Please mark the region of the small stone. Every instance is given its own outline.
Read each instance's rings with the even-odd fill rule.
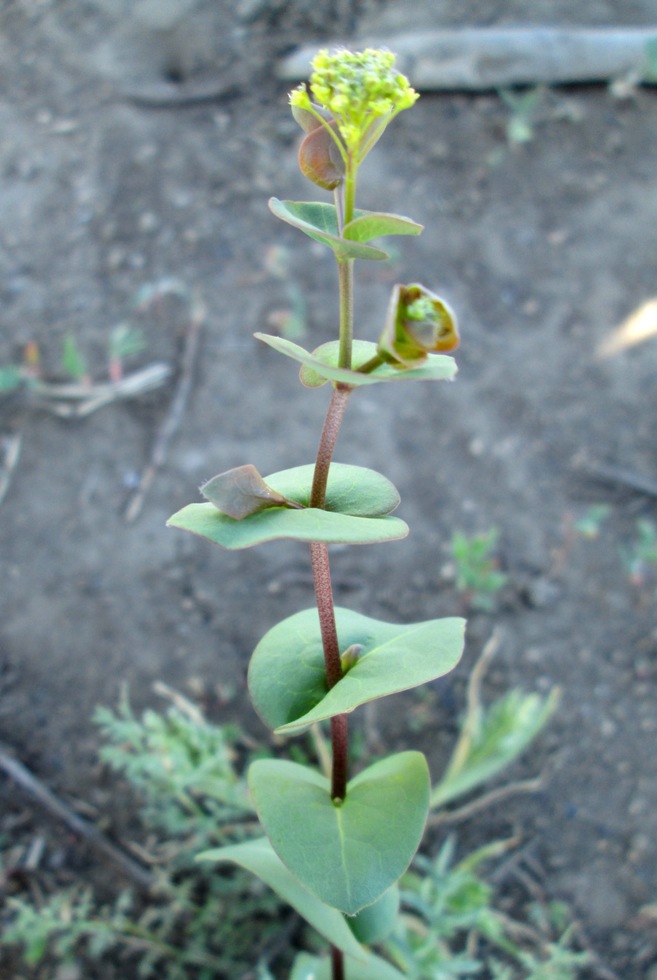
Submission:
[[[54,980],[82,980],[82,975],[81,968],[75,964],[66,964],[58,967],[54,976]]]
[[[269,0],[238,0],[235,10],[235,15],[238,21],[248,24],[254,22],[264,11],[268,5]]]
[[[534,608],[541,609],[548,608],[556,604],[561,596],[561,591],[558,585],[554,582],[545,577],[540,577],[531,581],[526,588],[526,596],[528,604]]]
[[[159,224],[157,216],[152,212],[144,212],[139,217],[138,223],[139,231],[146,234],[151,233],[157,230]]]
[[[607,738],[611,737],[616,733],[617,729],[617,725],[610,719],[606,718],[601,721],[600,726],[600,733],[603,737]]]

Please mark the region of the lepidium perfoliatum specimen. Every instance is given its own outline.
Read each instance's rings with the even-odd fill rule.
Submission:
[[[398,903],[397,884],[420,844],[429,807],[430,781],[427,761],[419,751],[404,751],[380,760],[359,772],[349,773],[348,716],[361,705],[429,682],[452,670],[462,653],[464,622],[456,617],[395,626],[333,604],[328,544],[366,544],[401,540],[409,530],[393,513],[400,499],[388,478],[368,468],[331,462],[338,433],[351,393],[370,384],[452,379],[457,368],[447,353],[459,344],[456,318],[446,302],[419,283],[395,285],[379,340],[353,339],[353,271],[355,260],[384,260],[387,252],[371,242],[389,235],[419,235],[422,226],[404,216],[355,208],[359,167],[397,114],[411,107],[418,97],[405,77],[396,71],[394,54],[372,50],[320,52],[314,61],[310,84],[290,93],[291,111],[305,133],[299,152],[300,170],[315,184],[333,194],[333,203],[270,200],[273,214],[334,251],[339,283],[339,335],[310,352],[282,337],[255,334],[273,349],[301,364],[300,381],[311,389],[330,383],[332,392],[315,462],[262,477],[254,465],[241,465],[210,480],[200,489],[207,502],[186,505],[168,522],[229,549],[241,549],[282,537],[309,543],[317,606],[297,613],[271,628],[256,647],[248,671],[249,692],[259,716],[278,734],[298,734],[314,723],[330,723],[331,765],[329,773],[282,759],[256,760],[249,769],[248,782],[264,833],[263,838],[205,853],[202,859],[238,863],[256,874],[326,938],[332,951],[316,976],[341,980],[383,980],[403,975],[367,948],[393,924]]]

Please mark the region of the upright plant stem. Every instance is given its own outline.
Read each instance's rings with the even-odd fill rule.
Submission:
[[[310,546],[314,584],[324,655],[327,685],[330,689],[342,678],[342,671],[332,592],[327,544],[313,542]],[[319,444],[310,501],[310,507],[325,507],[326,490],[331,459],[351,389],[342,385],[337,385],[332,395]],[[331,738],[333,762],[331,795],[334,800],[344,800],[346,794],[348,739],[347,715],[339,715],[331,719]]]
[[[338,267],[340,298],[340,328],[339,367],[350,369],[352,361],[353,315],[353,259],[338,260]],[[353,220],[355,207],[356,177],[356,167],[351,157],[347,162],[344,186],[342,190],[342,209],[338,208],[339,219],[339,232],[342,237],[344,225]]]
[[[347,259],[338,262],[338,270],[340,293],[340,342],[338,367],[350,369],[352,360],[353,316],[353,259]]]
[[[331,947],[332,979],[333,980],[345,980],[344,962],[344,958],[341,950],[340,950],[335,947]]]
[[[315,592],[324,654],[327,685],[330,689],[342,678],[342,668],[332,592],[327,544],[315,542],[310,545]],[[319,443],[309,506],[324,508],[330,465],[338,435],[351,390],[349,386],[337,383],[334,388]],[[350,369],[352,361],[353,323],[353,259],[338,260],[340,330],[339,339],[339,367]],[[345,800],[348,772],[348,714],[331,717],[332,776],[331,783],[331,798],[338,806]],[[347,171],[348,178],[343,199],[336,191],[336,206],[340,236],[345,222],[353,219],[355,187],[355,172],[348,166]],[[331,966],[332,980],[346,980],[343,952],[335,946],[331,946]]]
[[[324,655],[326,678],[329,689],[333,687],[342,677],[342,671],[335,619],[327,546],[322,543],[313,542],[310,546],[314,584]]]
[[[310,500],[310,507],[324,508],[329,469],[334,449],[342,421],[352,389],[347,386],[338,384],[333,391],[321,435],[317,454]]]

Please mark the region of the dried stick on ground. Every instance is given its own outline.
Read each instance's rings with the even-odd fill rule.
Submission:
[[[639,473],[621,467],[591,462],[584,462],[577,468],[585,475],[599,482],[612,486],[617,486],[650,497],[657,498],[657,482]]]
[[[205,317],[205,309],[198,300],[193,302],[187,327],[179,377],[168,411],[161,425],[154,443],[149,463],[143,471],[140,482],[125,511],[125,520],[130,523],[138,517],[158,470],[164,464],[170,443],[182,420],[192,387],[193,371],[197,353],[200,328]]]
[[[34,800],[49,813],[61,821],[75,834],[112,862],[122,873],[141,889],[148,891],[152,889],[156,882],[155,877],[107,839],[95,826],[79,816],[40,781],[4,746],[0,743],[0,769]]]
[[[397,53],[397,68],[409,77],[415,87],[422,90],[488,90],[522,85],[586,83],[614,80],[624,78],[648,84],[657,84],[657,73],[654,65],[657,42],[657,27],[630,28],[626,27],[587,28],[528,26],[524,27],[463,28],[405,33],[388,40],[368,37],[348,41],[350,46],[389,47]],[[280,63],[278,74],[287,81],[304,80],[308,77],[310,63],[318,47],[308,45],[299,49]],[[337,42],[322,42],[322,47],[335,47]]]
[[[19,459],[22,439],[20,433],[2,436],[0,438],[0,450],[1,454],[0,463],[0,502],[1,504],[9,488],[11,481],[11,477]]]
[[[120,400],[134,398],[163,385],[171,375],[171,367],[165,363],[154,363],[123,377],[120,381],[89,384],[36,381],[26,390],[28,405],[46,410],[62,418],[83,418],[102,407]]]

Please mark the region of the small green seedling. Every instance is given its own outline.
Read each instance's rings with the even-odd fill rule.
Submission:
[[[142,352],[146,345],[143,330],[124,322],[114,327],[110,333],[108,345],[108,374],[111,381],[118,382],[123,378],[125,360]]]
[[[499,95],[502,100],[511,110],[511,114],[506,124],[506,138],[511,147],[530,142],[534,139],[536,115],[543,93],[542,88],[538,87],[519,92],[511,90],[500,90]]]
[[[611,512],[611,506],[603,504],[599,504],[591,506],[581,518],[575,522],[574,529],[578,535],[591,540],[594,540],[598,538],[603,524]]]
[[[451,552],[455,567],[455,584],[458,591],[463,594],[467,604],[472,609],[489,612],[495,609],[497,595],[507,582],[507,576],[499,570],[497,559],[494,554],[499,538],[499,530],[494,527],[487,532],[470,536],[458,531],[454,533],[451,542]]]
[[[73,334],[69,333],[64,338],[62,346],[62,367],[65,373],[71,377],[74,381],[82,383],[90,383],[90,378],[86,360],[76,339]]]
[[[636,523],[636,535],[630,546],[621,550],[621,556],[631,582],[634,585],[640,587],[646,584],[651,572],[657,565],[657,529],[652,521],[645,519],[639,519]]]

